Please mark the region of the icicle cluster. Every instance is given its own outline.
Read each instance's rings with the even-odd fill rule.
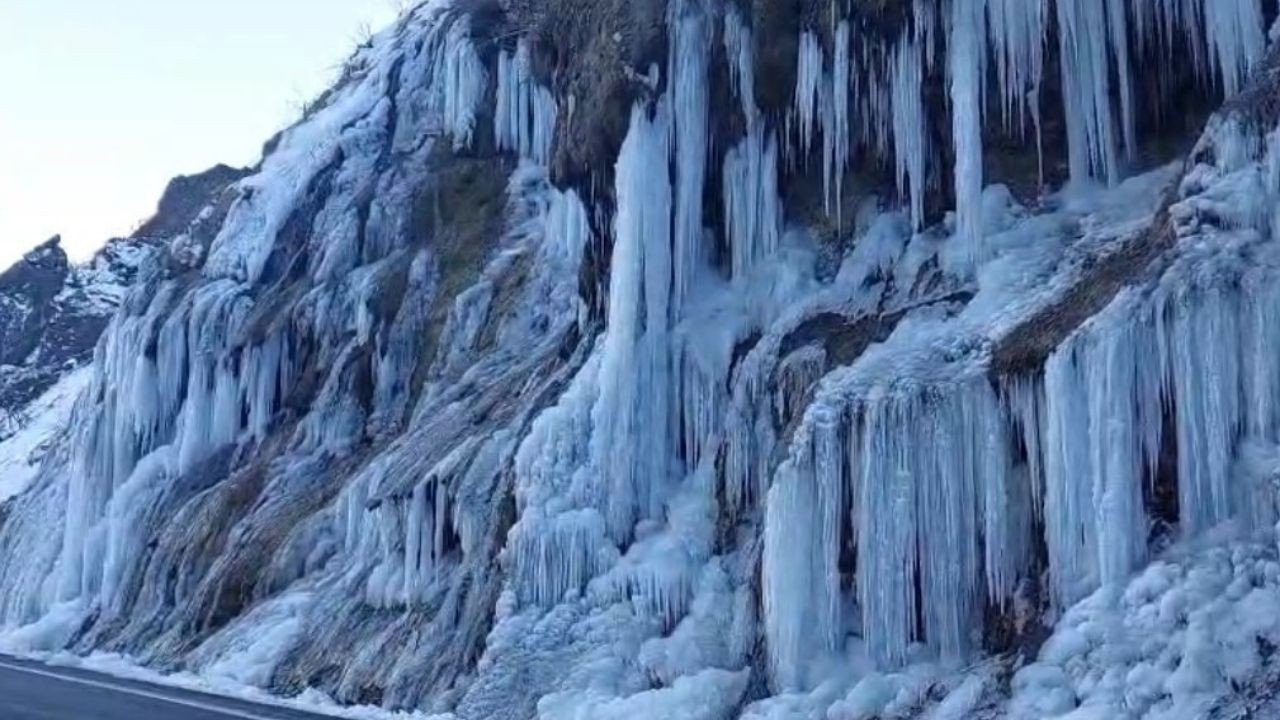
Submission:
[[[862,637],[876,659],[889,666],[903,663],[913,642],[924,639],[944,657],[961,660],[973,645],[969,634],[986,600],[1001,602],[1008,598],[1022,557],[1029,503],[1003,440],[1005,423],[1000,403],[982,378],[927,390],[889,389],[844,408],[819,404],[810,410],[788,461],[779,469],[768,498],[763,572],[765,617],[775,678],[785,687],[803,686],[805,659],[813,647],[838,650],[851,612],[842,594],[841,555],[853,546],[857,551],[857,595]]]
[[[511,151],[545,166],[549,163],[555,133],[558,110],[556,100],[549,89],[534,81],[529,47],[526,41],[521,39],[513,56],[504,51],[499,55],[497,70],[497,90],[494,126],[498,149]]]
[[[292,444],[297,451],[344,455],[364,438],[365,423],[387,433],[401,424],[425,322],[421,299],[431,291],[427,254],[407,251],[410,205],[396,194],[406,176],[387,169],[386,155],[395,147],[409,163],[422,163],[435,137],[447,132],[456,148],[469,144],[487,73],[470,40],[468,19],[425,7],[407,19],[423,32],[424,42],[404,51],[385,37],[353,58],[354,78],[284,136],[257,174],[245,181],[210,249],[200,283],[169,275],[160,261],[145,267],[121,311],[104,334],[96,353],[93,385],[81,411],[80,432],[68,478],[58,562],[49,587],[10,588],[25,614],[58,601],[99,599],[110,612],[123,612],[136,590],[149,536],[161,519],[151,514],[182,487],[176,479],[197,475],[229,448],[251,446],[278,429],[279,412],[296,386],[304,362],[327,367],[309,413],[297,425]],[[283,258],[299,252],[304,261],[291,270],[329,290],[304,296],[281,317],[264,316],[263,285],[281,280]],[[386,320],[374,321],[371,309],[390,272],[403,265],[405,294],[416,298]],[[414,493],[409,514],[427,524],[447,506],[429,482]],[[438,531],[422,531],[411,544],[421,559],[405,569],[421,575],[439,554]],[[361,404],[353,364],[368,355],[371,399]],[[315,188],[331,185],[345,190],[316,198]],[[310,216],[294,212],[306,204],[316,205]],[[189,238],[175,240],[175,253]]]
[[[1165,53],[1190,52],[1203,83],[1216,82],[1228,97],[1237,92],[1264,49],[1261,0],[1171,0],[1133,4],[1115,0],[960,0],[950,3],[945,19],[931,0],[915,0],[912,22],[890,50],[872,51],[851,46],[848,21],[832,19],[832,57],[827,57],[815,32],[800,35],[793,105],[787,116],[788,155],[793,167],[821,149],[825,208],[838,216],[844,178],[857,142],[883,159],[892,157],[899,190],[918,230],[924,223],[924,201],[934,157],[921,94],[935,61],[936,32],[945,33],[958,237],[971,272],[987,253],[982,224],[983,148],[988,69],[994,63],[1003,128],[1024,138],[1030,127],[1039,148],[1049,12],[1056,12],[1069,166],[1073,180],[1099,179],[1114,185],[1137,152],[1136,52],[1160,44]],[[727,24],[726,41],[740,30]],[[858,119],[856,133],[850,126],[851,117]]]
[[[1170,209],[1179,239],[1179,257],[1156,283],[1126,291],[1051,354],[1040,376],[1001,378],[995,391],[980,361],[934,347],[940,358],[919,366],[921,358],[887,344],[825,377],[784,462],[774,473],[765,505],[762,595],[773,679],[783,688],[806,687],[812,651],[841,652],[848,624],[857,617],[868,652],[884,666],[904,664],[915,642],[925,643],[945,658],[964,660],[985,602],[998,607],[1009,601],[1027,562],[1033,517],[1042,519],[1054,603],[1063,608],[1099,587],[1121,587],[1145,560],[1152,522],[1147,506],[1159,483],[1176,484],[1178,527],[1193,536],[1232,518],[1255,530],[1269,530],[1278,518],[1274,490],[1250,463],[1280,447],[1280,365],[1273,350],[1280,345],[1280,256],[1273,236],[1278,190],[1275,132],[1264,143],[1238,120],[1226,119],[1205,136],[1214,164],[1194,167],[1182,184],[1182,199]],[[753,443],[770,453],[770,420],[762,430],[734,413],[726,468],[731,486],[751,487],[756,459],[745,449]],[[856,597],[846,595],[849,553],[856,553]]]
[[[766,124],[756,103],[754,93],[755,81],[750,30],[746,27],[736,9],[730,8],[725,14],[723,35],[732,89],[738,96],[747,125],[746,138],[726,153],[723,166],[723,198],[726,239],[731,251],[731,270],[733,277],[744,277],[760,262],[776,252],[782,234],[783,212],[779,188],[778,146],[775,134]]]

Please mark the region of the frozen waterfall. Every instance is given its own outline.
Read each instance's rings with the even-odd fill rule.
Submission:
[[[513,2],[487,8],[430,0],[355,52],[334,91],[280,138],[203,235],[192,227],[145,267],[99,342],[88,387],[31,488],[5,505],[0,541],[0,648],[125,652],[143,661],[289,690],[314,686],[338,699],[473,718],[688,717],[873,717],[916,701],[953,709],[991,696],[984,669],[1047,621],[1126,608],[1144,571],[1168,546],[1238,533],[1239,557],[1211,562],[1204,583],[1268,559],[1280,510],[1280,120],[1246,103],[1270,55],[1262,0],[913,0],[883,17],[855,2],[798,14],[777,48],[762,9],[716,0],[668,0],[653,14],[601,19],[590,6],[565,19]],[[1226,103],[1182,164],[1151,162],[1151,126],[1183,90]],[[617,132],[607,164],[579,168],[593,121]],[[1013,691],[1064,686],[1066,672],[1032,667]],[[1184,63],[1187,88],[1147,77],[1150,62]],[[567,38],[590,43],[590,73],[553,45]],[[655,37],[628,37],[639,16],[660,24]],[[1000,351],[1020,338],[1031,349],[1006,364]],[[1026,167],[995,157],[1013,147]],[[607,19],[623,29],[592,36]]]

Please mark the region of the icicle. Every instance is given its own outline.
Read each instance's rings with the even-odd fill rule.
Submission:
[[[828,652],[837,650],[841,631],[842,598],[838,568],[843,481],[839,469],[843,458],[839,448],[837,419],[829,414],[820,415],[813,425],[813,435],[798,439],[798,451],[779,469],[766,506],[762,568],[763,579],[762,600],[772,674],[776,683],[786,689],[798,689],[806,684],[805,665],[815,648]]]
[[[892,132],[898,193],[909,197],[913,229],[923,230],[928,148],[923,100],[921,95],[924,82],[924,70],[921,63],[920,49],[914,41],[904,39],[896,47],[892,72]]]
[[[823,54],[819,40],[814,33],[806,31],[801,34],[797,58],[796,83],[792,113],[795,124],[794,130],[798,136],[800,156],[807,159],[813,144],[813,139],[818,125],[821,103],[821,91],[824,72],[823,67]]]
[[[672,43],[669,60],[674,138],[672,146],[676,168],[676,186],[673,314],[680,316],[703,254],[703,196],[707,173],[709,118],[708,56],[710,35],[705,9],[693,0],[677,0],[671,4]]]
[[[454,150],[460,150],[470,146],[478,112],[487,84],[487,73],[470,37],[470,22],[468,16],[463,15],[451,23],[444,41],[439,47],[435,63],[437,70],[432,82],[432,91],[442,122],[444,130],[452,136]]]
[[[1145,555],[1147,524],[1142,508],[1142,488],[1149,473],[1155,472],[1162,408],[1159,383],[1144,381],[1144,375],[1159,366],[1156,340],[1149,325],[1131,320],[1139,315],[1131,300],[1122,300],[1115,310],[1096,320],[1081,337],[1059,350],[1049,362],[1045,375],[1049,419],[1046,468],[1047,492],[1045,514],[1049,535],[1050,558],[1058,601],[1069,602],[1099,585],[1115,585],[1125,580]]]
[[[1132,162],[1137,153],[1137,134],[1135,100],[1133,87],[1132,66],[1130,58],[1130,36],[1126,11],[1127,0],[1107,0],[1107,20],[1110,33],[1111,49],[1117,65],[1116,72],[1118,78],[1121,109],[1121,127],[1126,160]]]
[[[521,519],[511,530],[507,546],[513,549],[512,581],[521,604],[549,605],[559,601],[568,592],[581,590],[616,552],[609,541],[605,518],[597,508],[605,506],[604,488],[577,486],[579,481],[598,485],[590,470],[593,436],[601,430],[593,427],[602,355],[599,351],[591,357],[556,404],[537,416],[515,457],[516,499]],[[574,504],[591,507],[565,508]]]
[[[824,204],[827,215],[831,215],[834,209],[838,225],[842,225],[842,207],[844,176],[851,160],[850,117],[851,62],[850,51],[850,28],[847,20],[841,20],[835,31],[835,52],[831,77],[830,112],[824,114]]]
[[[1047,0],[987,0],[990,36],[996,65],[1003,117],[1006,127],[1024,129],[1029,118],[1039,134],[1039,98],[1044,69],[1044,45],[1047,28]]]
[[[763,497],[770,470],[769,463],[775,447],[775,433],[767,397],[772,365],[760,362],[760,354],[754,351],[740,364],[732,385],[732,394],[725,420],[726,448],[724,483],[724,494],[728,512],[735,516]]]
[[[724,15],[723,43],[729,68],[730,89],[740,100],[742,112],[747,125],[750,129],[761,122],[760,115],[755,99],[754,88],[755,84],[751,34],[735,5],[728,5]]]
[[[728,373],[728,367],[706,367],[700,355],[690,345],[697,342],[691,338],[682,338],[681,348],[676,366],[680,370],[677,384],[681,401],[681,413],[683,430],[682,455],[685,460],[686,471],[691,473],[708,461],[713,461],[719,445],[721,419],[724,415],[724,399],[723,379]]]
[[[1111,184],[1118,180],[1119,166],[1116,154],[1116,140],[1110,101],[1111,94],[1107,23],[1102,0],[1057,0],[1063,94],[1068,138],[1069,163],[1072,180],[1080,181],[1096,176]]]
[[[672,193],[668,169],[669,147],[669,110],[663,102],[653,118],[641,104],[633,110],[630,130],[620,153],[617,170],[617,206],[608,316],[601,371],[601,389],[594,413],[593,461],[600,469],[607,491],[609,531],[616,540],[625,540],[638,519],[658,516],[662,504],[661,488],[667,476],[672,443],[670,402],[669,309],[671,289],[671,245],[670,240]]]
[[[857,473],[854,524],[858,535],[858,586],[864,638],[879,662],[892,666],[904,663],[910,643],[923,636],[947,658],[959,659],[968,649],[967,633],[980,586],[978,557],[977,484],[979,449],[974,447],[962,408],[965,391],[950,389],[923,397],[912,394],[870,402],[861,410],[864,426],[851,441],[849,460]],[[916,601],[915,585],[918,572],[921,584],[920,606]]]
[[[776,252],[782,231],[783,213],[779,185],[778,147],[775,135],[766,125],[755,102],[751,33],[733,7],[725,13],[724,40],[726,53],[730,63],[730,84],[739,96],[747,127],[746,136],[739,144],[726,152],[722,171],[722,199],[726,240],[731,256],[731,271],[734,278],[744,277],[760,262]]]
[[[1197,534],[1231,516],[1230,470],[1235,438],[1241,421],[1239,308],[1233,297],[1220,288],[1210,288],[1196,296],[1193,302],[1180,301],[1165,332],[1163,346],[1168,354],[1176,399],[1179,479],[1179,503],[1184,531]]]
[[[842,382],[828,376],[822,397],[814,401],[796,433],[790,456],[775,475],[766,506],[763,584],[766,630],[774,679],[786,688],[804,682],[805,648],[832,652],[839,648],[849,600],[843,595],[839,570],[842,536],[851,531],[857,547],[857,588],[862,638],[871,657],[885,667],[905,663],[911,645],[922,640],[948,660],[962,660],[971,649],[970,629],[985,597],[1002,604],[1011,594],[1026,548],[1020,541],[1029,526],[1029,495],[1020,491],[1007,439],[1008,421],[987,380],[979,376],[925,388],[889,384],[862,389],[853,400],[842,400]]]
[[[1229,97],[1239,92],[1253,67],[1260,61],[1265,47],[1264,19],[1260,0],[1202,0],[1207,43],[1210,49],[1210,59],[1221,80],[1224,93]]]
[[[778,186],[778,149],[774,134],[761,124],[750,130],[744,140],[726,153],[723,172],[723,198],[727,239],[731,252],[733,277],[744,277],[760,262],[773,254],[778,246],[782,230],[782,209]]]
[[[497,87],[495,101],[494,131],[496,144],[499,150],[519,150],[519,131],[521,115],[520,109],[520,79],[514,58],[504,51],[499,53],[497,69]]]
[[[983,180],[982,106],[986,44],[984,0],[953,0],[950,34],[950,94],[952,107],[957,225],[957,235],[973,268],[984,259],[982,192]]]
[[[558,109],[552,92],[534,81],[529,47],[526,40],[520,39],[514,57],[505,52],[499,53],[494,129],[497,148],[510,151],[545,166],[549,163],[554,138]]]
[[[934,69],[936,58],[936,33],[939,25],[938,18],[938,4],[932,0],[914,0],[913,13],[914,41],[924,48],[926,65],[930,70]]]
[[[586,208],[575,191],[570,190],[562,192],[555,192],[548,207],[545,222],[545,229],[546,238],[555,245],[559,254],[568,268],[577,268],[581,266],[583,253],[591,237],[590,225]]]

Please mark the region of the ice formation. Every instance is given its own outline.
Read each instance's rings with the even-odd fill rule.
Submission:
[[[42,400],[50,421],[0,446],[24,454],[0,530],[0,626],[19,649],[125,650],[142,660],[277,689],[311,685],[342,700],[484,718],[644,717],[859,718],[896,713],[1041,715],[1217,702],[1230,690],[1191,665],[1222,663],[1221,677],[1244,683],[1265,668],[1250,639],[1276,641],[1274,536],[1280,451],[1280,121],[1228,101],[1185,162],[1133,175],[1144,139],[1142,61],[1189,57],[1198,91],[1221,99],[1247,97],[1267,51],[1261,0],[960,0],[910,3],[899,23],[874,23],[842,3],[803,21],[785,55],[795,70],[779,100],[757,76],[762,29],[750,9],[710,0],[672,0],[661,7],[666,43],[646,76],[628,66],[616,158],[574,186],[552,167],[588,112],[564,89],[582,81],[538,62],[540,35],[495,34],[461,4],[426,2],[354,55],[337,87],[280,139],[203,236],[195,226],[145,265],[99,344],[92,368]],[[974,667],[1002,634],[1059,617],[1056,635],[999,700],[995,669]],[[987,140],[1000,132],[1033,151],[1038,164],[1030,193],[992,183]],[[1000,350],[1029,323],[1048,341],[1032,362],[1002,363]],[[1240,620],[1220,656],[1203,646],[1216,608]],[[1063,160],[1072,184],[1052,190],[1046,167]],[[56,452],[27,452],[67,423]],[[854,178],[883,171],[884,198]],[[1173,629],[1184,634],[1145,643],[1140,633]],[[1066,147],[1044,142],[1051,127],[1064,131]],[[1205,549],[1226,524],[1235,536]]]
[[[529,47],[523,40],[518,43],[514,56],[502,51],[498,60],[496,100],[494,127],[496,142],[500,149],[509,150],[543,165],[549,164],[558,111],[556,100],[549,89],[537,83],[533,77]]]

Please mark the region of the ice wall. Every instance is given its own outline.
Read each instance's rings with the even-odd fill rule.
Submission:
[[[1263,6],[1256,0],[1182,0],[1139,6],[1105,0],[919,0],[872,43],[859,9],[834,4],[798,29],[794,83],[781,110],[761,105],[756,16],[733,3],[671,0],[662,13],[667,41],[651,72],[630,70],[617,163],[574,187],[555,187],[549,167],[582,110],[559,73],[539,70],[539,36],[483,26],[460,5],[424,3],[355,54],[336,89],[277,142],[210,238],[187,235],[142,273],[102,341],[70,435],[0,527],[0,622],[20,649],[124,650],[144,660],[287,690],[313,685],[343,700],[450,712],[464,718],[841,716],[926,676],[973,701],[976,687],[955,674],[988,651],[1004,618],[1039,623],[1096,590],[1115,591],[1150,559],[1155,519],[1191,538],[1233,519],[1251,531],[1271,529],[1278,518],[1265,466],[1280,441],[1276,233],[1280,180],[1276,120],[1224,110],[1186,164],[1130,175],[1140,138],[1137,59],[1189,57],[1203,92],[1237,98],[1264,57]],[[1157,263],[1134,268],[1104,310],[1068,332],[1042,366],[1011,376],[992,370],[992,347],[1089,279],[1098,266],[1163,233]],[[1074,184],[1024,201],[985,181],[991,134],[1011,135],[1042,157],[1063,154]],[[821,188],[813,199],[838,241],[823,241],[795,215],[797,187]],[[882,170],[896,197],[872,197],[854,176]],[[1065,124],[1066,148],[1043,143],[1047,116]],[[581,295],[591,281],[607,292],[598,318]],[[1174,518],[1153,500],[1174,488]]]

